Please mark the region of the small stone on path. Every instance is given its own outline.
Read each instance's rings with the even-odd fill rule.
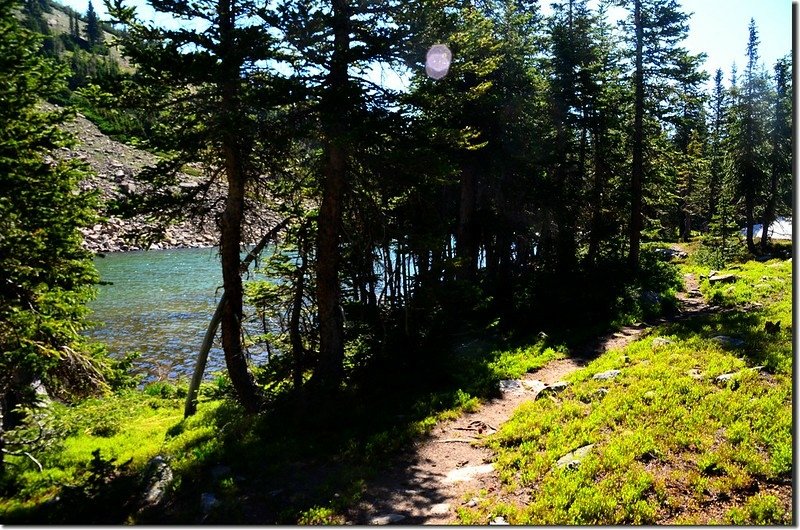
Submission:
[[[472,466],[466,466],[449,471],[443,481],[446,483],[469,481],[474,479],[476,475],[486,474],[492,472],[494,468],[494,464],[484,464],[486,465]]]
[[[371,519],[369,524],[374,525],[386,525],[398,523],[406,518],[404,515],[396,514],[386,514],[388,515],[378,516]]]
[[[446,503],[441,503],[431,506],[429,511],[429,515],[445,515],[449,513],[450,509],[450,504]]]
[[[525,393],[526,391],[521,381],[519,380],[501,380],[499,383],[499,388],[501,392],[506,393],[511,393],[518,394]]]

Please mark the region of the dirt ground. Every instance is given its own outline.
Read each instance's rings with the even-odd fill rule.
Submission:
[[[606,351],[623,347],[644,335],[650,328],[645,323],[626,327],[595,340],[574,352],[572,357],[553,361],[536,371],[529,373],[522,380],[505,382],[501,385],[502,397],[484,403],[477,411],[437,425],[429,436],[419,441],[392,464],[390,470],[369,484],[362,500],[347,513],[347,524],[457,524],[456,508],[470,503],[469,492],[484,490],[491,492],[500,492],[500,483],[492,465],[492,454],[489,449],[473,444],[480,438],[496,431],[523,402],[535,399],[543,387],[559,381],[586,364],[589,360]],[[698,280],[691,275],[684,277],[685,291],[679,294],[680,310],[673,318],[682,318],[709,310],[698,290]],[[505,500],[516,503],[526,503],[525,492],[519,492],[517,497]]]

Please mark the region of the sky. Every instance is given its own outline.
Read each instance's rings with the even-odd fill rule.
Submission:
[[[793,40],[792,25],[792,0],[678,0],[685,12],[692,13],[689,23],[689,35],[683,44],[691,53],[706,52],[707,58],[704,66],[712,79],[717,68],[722,68],[726,85],[730,76],[731,66],[735,61],[740,73],[746,63],[745,51],[748,39],[748,28],[751,17],[755,20],[760,40],[759,51],[761,61],[770,73],[777,59],[791,52]],[[145,0],[127,0],[125,5],[135,5],[142,18],[154,17],[154,11],[147,5]],[[86,12],[88,0],[57,0],[82,13]],[[101,0],[94,0],[93,5],[102,19],[106,17],[106,11]],[[162,23],[169,19],[163,16],[157,22]],[[548,5],[550,0],[541,0],[541,5]],[[549,8],[545,7],[543,13],[550,12]],[[392,72],[384,73],[392,78]]]

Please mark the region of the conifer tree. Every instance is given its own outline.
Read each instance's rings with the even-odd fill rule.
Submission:
[[[36,398],[30,384],[40,379],[52,394],[64,397],[86,394],[104,386],[105,362],[81,334],[86,326],[86,302],[92,298],[98,278],[89,253],[83,249],[80,228],[94,223],[96,203],[94,194],[78,190],[78,183],[88,175],[84,165],[51,159],[51,151],[67,144],[68,137],[57,128],[71,115],[64,111],[44,111],[40,107],[41,100],[62,89],[65,72],[57,63],[38,54],[39,38],[21,26],[14,14],[15,1],[0,0],[0,71],[4,72],[4,82],[0,83],[0,199],[0,267],[3,273],[0,283],[0,439],[0,476],[3,470],[3,431],[19,420],[17,406],[30,406]]]
[[[221,175],[224,192],[224,207],[219,217],[220,255],[224,293],[220,322],[222,345],[229,375],[240,402],[248,412],[257,412],[262,405],[262,392],[248,367],[247,354],[242,341],[243,297],[241,253],[246,215],[255,216],[257,211],[252,202],[248,205],[248,197],[258,196],[263,186],[262,177],[281,172],[281,161],[277,107],[293,93],[282,77],[259,65],[277,56],[274,41],[256,22],[256,5],[248,0],[219,0],[199,5],[182,2],[159,2],[159,9],[176,17],[204,19],[208,24],[202,29],[168,29],[144,23],[136,17],[135,9],[118,2],[110,9],[111,16],[126,25],[128,31],[122,41],[124,51],[137,66],[141,84],[130,100],[143,107],[156,108],[161,126],[154,132],[153,141],[170,154],[163,162],[139,175],[145,187],[139,208],[181,215],[205,211],[214,206],[203,201],[209,189]],[[178,171],[184,163],[202,161],[209,169],[203,182],[182,194],[172,193],[178,182]],[[258,240],[261,235],[251,234],[251,240]]]
[[[86,37],[91,46],[102,43],[103,39],[103,31],[100,25],[99,19],[91,1],[89,0],[86,16],[86,24],[85,31]]]
[[[781,202],[780,192],[782,188],[791,188],[791,143],[792,139],[791,128],[791,93],[788,86],[790,82],[790,71],[788,58],[781,58],[775,65],[773,112],[770,136],[769,184],[762,222],[762,236],[760,244],[762,253],[766,251],[769,237],[769,228],[775,220],[778,207]],[[789,203],[780,205],[787,209]]]

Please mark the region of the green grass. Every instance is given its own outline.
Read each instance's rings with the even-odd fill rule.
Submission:
[[[661,522],[788,523],[791,513],[777,497],[758,493],[760,488],[790,480],[792,469],[792,426],[791,333],[787,328],[791,322],[791,263],[774,261],[765,263],[747,262],[735,270],[740,279],[733,285],[701,285],[702,292],[717,303],[729,309],[750,301],[762,304],[761,309],[729,312],[666,325],[621,351],[610,351],[567,379],[573,384],[555,400],[542,399],[524,404],[490,441],[501,479],[509,491],[526,490],[532,496],[529,504],[517,506],[501,502],[502,495],[486,496],[476,507],[460,509],[462,523],[484,524],[500,514],[513,524],[651,524]],[[595,447],[576,469],[558,469],[554,462],[567,453],[590,443]],[[745,340],[742,349],[727,349],[711,339],[720,333]],[[592,375],[610,369],[621,369],[620,376],[608,381],[593,380]],[[781,333],[769,334],[763,330],[766,320],[782,322]],[[727,508],[714,517],[703,515],[715,503]],[[672,340],[665,346],[652,346],[656,336]],[[730,381],[717,382],[716,375],[737,373]],[[766,364],[766,375],[749,368]],[[707,274],[709,270],[688,266],[687,270]],[[700,371],[700,379],[692,378],[693,370]]]

